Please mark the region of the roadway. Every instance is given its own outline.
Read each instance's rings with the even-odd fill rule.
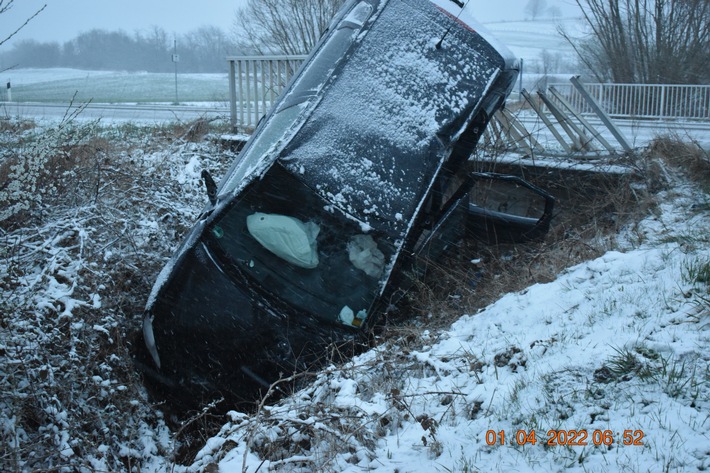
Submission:
[[[0,117],[10,118],[60,120],[75,114],[77,119],[93,120],[100,119],[107,122],[133,122],[149,124],[155,124],[192,121],[200,118],[229,120],[229,107],[156,104],[91,104],[47,103],[19,102],[0,102]]]
[[[179,105],[163,104],[131,104],[125,103],[103,104],[36,103],[28,102],[0,102],[0,117],[13,118],[60,120],[64,117],[76,114],[76,118],[89,120],[100,119],[104,122],[130,122],[148,124],[162,124],[172,122],[189,122],[200,118],[224,120],[229,123],[229,109],[227,105],[222,106],[216,105],[208,106],[183,104]],[[702,121],[640,120],[624,120],[616,119],[615,123],[633,147],[643,146],[659,135],[669,134],[696,141],[703,148],[710,149],[710,123]],[[529,114],[524,114],[518,117],[532,135],[543,141],[554,141],[539,119]],[[608,136],[608,131],[595,117],[588,120],[604,135]]]

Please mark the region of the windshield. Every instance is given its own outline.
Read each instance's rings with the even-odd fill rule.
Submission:
[[[394,247],[381,234],[364,232],[358,223],[335,210],[280,165],[276,163],[270,170],[207,228],[209,240],[216,245],[217,253],[275,298],[324,320],[358,327],[363,323],[372,304],[380,291],[380,281],[385,278]]]

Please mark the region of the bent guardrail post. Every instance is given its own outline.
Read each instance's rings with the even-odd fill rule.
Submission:
[[[552,96],[564,106],[582,125],[592,136],[592,139],[596,139],[611,153],[615,153],[615,148],[602,136],[600,132],[596,130],[592,124],[588,122],[578,110],[565,99],[561,92],[557,90],[554,86],[550,86],[548,90]]]
[[[544,152],[544,148],[516,117],[509,111],[505,109],[500,109],[494,116],[503,130],[508,136],[511,142],[525,151],[528,156],[532,156],[534,152]]]
[[[588,148],[589,142],[587,138],[559,108],[558,106],[549,99],[544,91],[538,90],[537,94],[560,125],[567,134],[571,140],[574,148],[573,151],[584,151]]]
[[[521,93],[525,99],[530,105],[536,113],[558,141],[566,152],[571,152],[571,147],[564,139],[557,129],[544,112],[539,105],[529,94],[526,89],[522,89]]]
[[[532,155],[532,149],[525,140],[525,136],[516,128],[510,119],[499,110],[494,116],[503,131],[508,137],[511,143],[516,146],[522,148],[527,155]]]
[[[590,107],[609,130],[626,152],[633,152],[633,149],[628,142],[625,137],[607,114],[588,92],[579,79],[579,76],[572,76],[570,81]]]

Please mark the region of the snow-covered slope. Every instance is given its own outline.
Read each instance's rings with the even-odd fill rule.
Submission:
[[[478,471],[694,471],[710,467],[708,427],[710,407],[710,320],[708,290],[710,216],[707,196],[687,186],[663,194],[658,212],[621,236],[620,249],[567,270],[551,283],[535,285],[519,293],[509,294],[479,313],[464,316],[449,329],[440,333],[424,331],[417,347],[394,341],[362,355],[345,367],[323,371],[312,386],[274,407],[266,407],[254,416],[234,413],[219,435],[208,442],[189,471],[219,471],[223,473],[247,471],[375,471],[387,472]]]
[[[64,185],[59,193],[41,185],[42,213],[21,228],[0,229],[0,471],[114,471],[175,472],[296,471],[603,471],[694,471],[709,467],[710,358],[708,350],[710,323],[710,196],[680,180],[656,198],[660,205],[650,216],[618,237],[616,250],[565,271],[555,281],[507,295],[477,314],[466,314],[442,331],[422,329],[390,340],[341,367],[331,367],[302,379],[306,389],[255,414],[230,413],[220,433],[207,441],[192,466],[174,466],[183,432],[169,434],[161,413],[147,400],[131,364],[126,336],[139,328],[140,313],[156,273],[206,201],[198,170],[204,167],[219,171],[235,158],[216,144],[189,141],[197,125],[143,131],[123,126],[101,129],[96,123],[35,129],[18,122],[16,134],[2,134],[8,150],[21,149],[25,156],[61,156],[82,164],[51,183]],[[565,444],[574,436],[577,445],[546,445],[551,436]]]

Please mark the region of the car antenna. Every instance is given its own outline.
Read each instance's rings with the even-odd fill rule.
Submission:
[[[451,24],[444,33],[439,41],[435,44],[436,49],[441,49],[444,40],[450,31],[453,26],[453,24]],[[451,0],[459,6],[461,7],[461,9],[457,16],[455,17],[455,21],[459,21],[458,20],[461,14],[469,2],[471,0],[467,0],[465,4],[459,0]]]

